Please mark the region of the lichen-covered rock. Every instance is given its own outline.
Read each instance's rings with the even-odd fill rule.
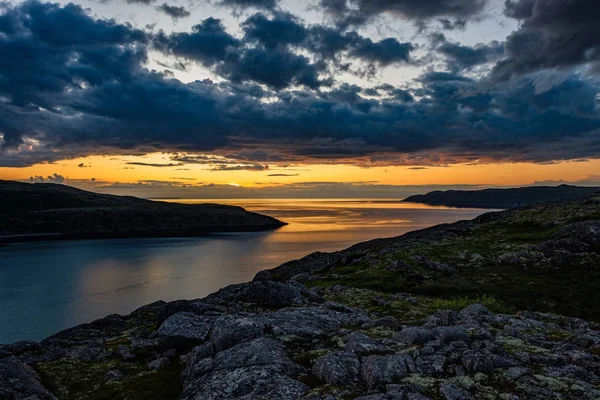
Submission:
[[[368,388],[374,388],[380,385],[384,385],[397,383],[409,373],[409,369],[408,364],[413,362],[409,356],[405,355],[388,355],[386,356],[372,355],[363,360],[361,371],[362,377]]]
[[[355,385],[360,379],[360,370],[361,366],[358,358],[354,352],[339,351],[330,353],[317,359],[314,365],[313,370],[314,375],[321,380],[333,385],[342,385],[340,386]]]
[[[394,338],[409,345],[422,345],[434,339],[435,337],[432,330],[427,328],[419,327],[406,327],[399,332]]]
[[[451,383],[443,382],[440,386],[440,393],[444,399],[449,400],[473,400],[475,399],[471,394]]]
[[[297,283],[291,282],[258,281],[229,286],[215,293],[210,295],[203,300],[207,303],[216,304],[228,304],[237,302],[242,303],[254,303],[263,307],[280,308],[285,307],[305,305],[323,302],[322,298],[315,292],[308,289],[304,286]]]
[[[379,353],[388,352],[389,348],[383,345],[362,332],[355,332],[348,333],[344,338],[345,346],[346,350],[355,352],[359,354]]]
[[[159,337],[173,341],[202,342],[206,340],[215,319],[214,317],[204,317],[188,312],[179,312],[172,315],[163,322],[158,330]]]
[[[258,338],[263,336],[265,328],[265,321],[258,317],[237,315],[225,315],[216,321],[210,336],[210,340],[217,352],[236,345],[242,342]]]
[[[42,385],[39,377],[34,370],[13,356],[0,358],[0,399],[5,400],[57,400],[47,389],[45,389]]]
[[[277,336],[284,336],[291,335],[303,337],[310,337],[321,336],[338,329],[343,326],[352,325],[359,325],[372,320],[364,313],[354,313],[342,312],[320,307],[304,307],[302,308],[293,308],[280,310],[270,313],[264,314],[264,319],[270,326],[273,332]]]
[[[279,366],[253,366],[229,370],[218,371],[206,375],[194,383],[185,385],[182,400],[231,400],[235,399],[254,400],[285,400],[298,399],[310,389],[305,384],[284,374]]]
[[[416,358],[415,363],[416,368],[419,373],[426,375],[439,375],[443,373],[445,364],[447,359],[444,355],[435,354],[434,355],[420,356]]]
[[[294,378],[302,372],[302,368],[288,358],[284,347],[281,343],[272,339],[261,338],[245,342],[216,354],[214,358],[206,358],[199,360],[200,356],[191,361],[196,365],[188,365],[189,370],[184,375],[184,392],[183,399],[205,400],[228,399],[296,399],[308,391],[308,387]]]

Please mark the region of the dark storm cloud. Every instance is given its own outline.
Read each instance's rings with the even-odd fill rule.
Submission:
[[[198,62],[207,67],[211,67],[220,62],[224,61],[233,54],[241,45],[240,41],[226,32],[225,28],[219,19],[211,18],[207,18],[203,22],[192,27],[192,32],[178,32],[168,35],[163,32],[159,32],[154,39],[154,45],[161,51]]]
[[[216,2],[218,4],[235,8],[242,8],[240,9],[250,8],[265,9],[272,10],[276,8],[278,4],[279,0],[220,0]]]
[[[179,6],[174,6],[164,3],[156,8],[157,10],[164,13],[169,16],[174,20],[177,20],[181,18],[185,18],[190,16],[191,14],[185,7]]]
[[[591,0],[508,0],[505,4],[505,15],[520,20],[520,27],[508,37],[505,48],[507,57],[498,63],[493,72],[493,76],[497,79],[506,79],[512,76],[532,72],[543,68],[570,67],[588,63],[594,63],[597,71],[600,55],[600,2]]]
[[[256,43],[268,49],[275,49],[289,46],[310,51],[317,57],[324,60],[332,60],[338,58],[342,55],[380,66],[385,66],[397,63],[410,62],[410,52],[416,48],[412,43],[402,43],[394,38],[387,38],[376,42],[355,32],[345,32],[338,28],[333,28],[322,25],[307,26],[299,22],[293,15],[278,13],[271,18],[259,13],[248,18],[242,25],[245,32],[245,41],[252,43]]]
[[[420,23],[436,17],[445,17],[446,24],[464,24],[464,21],[479,15],[483,10],[487,0],[380,0],[376,1],[370,0],[320,0],[321,7],[335,19],[339,26],[362,25],[374,17],[387,13]]]
[[[90,17],[81,7],[43,4],[31,1],[5,8],[0,14],[0,51],[11,56],[0,60],[0,165],[22,166],[93,154],[141,155],[156,151],[181,154],[212,153],[226,158],[195,161],[213,168],[310,162],[337,163],[341,161],[363,165],[439,165],[480,160],[544,162],[555,159],[600,157],[600,120],[597,97],[600,92],[600,82],[569,72],[537,72],[507,81],[480,80],[463,76],[460,72],[427,72],[411,87],[379,86],[375,95],[369,98],[362,97],[366,90],[357,85],[339,84],[324,90],[321,63],[294,52],[295,46],[308,50],[312,32],[302,44],[268,45],[268,40],[258,39],[251,45],[228,34],[218,20],[208,19],[196,26],[192,32],[152,35],[152,45],[186,60],[197,60],[231,80],[217,83],[207,80],[187,84],[144,68],[149,40],[146,34],[130,26]],[[341,44],[324,40],[318,48],[350,52],[360,40],[353,34],[336,32]],[[180,157],[155,167],[175,167],[193,160]],[[291,90],[289,84],[302,88]]]
[[[478,44],[471,47],[448,41],[443,34],[435,34],[432,38],[432,43],[435,50],[446,57],[446,63],[448,70],[455,71],[467,70],[480,65],[497,61],[504,55],[504,44],[496,41],[486,44]]]
[[[410,62],[410,53],[415,47],[410,43],[402,43],[393,37],[375,42],[354,32],[344,33],[340,30],[319,25],[306,27],[290,14],[276,13],[272,18],[259,13],[248,18],[242,25],[244,32],[244,39],[238,39],[228,33],[220,20],[209,18],[194,26],[191,33],[173,33],[168,35],[161,31],[154,37],[154,46],[162,52],[195,61],[208,68],[212,68],[214,72],[235,83],[254,82],[266,85],[273,89],[279,90],[292,86],[304,86],[311,89],[331,86],[334,80],[329,76],[330,66],[327,61],[336,60],[335,65],[340,66],[339,58],[343,55],[363,61],[373,69],[399,63]],[[294,51],[298,49],[307,50],[315,56],[315,60]]]

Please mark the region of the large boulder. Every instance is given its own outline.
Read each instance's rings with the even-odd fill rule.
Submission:
[[[276,340],[264,338],[260,338],[252,341],[245,342],[216,354],[213,358],[205,358],[209,353],[202,350],[203,356],[192,358],[184,376],[184,393],[181,399],[188,400],[199,400],[236,399],[241,398],[249,400],[256,399],[295,399],[301,397],[309,388],[295,378],[304,370],[288,358],[284,346]]]
[[[333,385],[347,386],[356,384],[360,379],[360,361],[354,352],[339,351],[330,353],[317,359],[313,367],[313,373],[321,380]]]
[[[44,388],[39,377],[34,370],[13,356],[0,358],[0,399],[5,400],[57,400],[48,390]]]
[[[204,342],[207,338],[212,326],[216,319],[215,317],[207,317],[201,316],[188,312],[179,312],[167,318],[161,325],[158,330],[159,337],[165,340],[175,342]]]
[[[343,312],[324,307],[305,307],[301,308],[293,308],[280,310],[263,315],[265,319],[271,327],[274,335],[281,336],[292,335],[302,337],[309,337],[321,336],[327,333],[338,330],[343,326],[361,325],[372,320],[366,314],[355,312]]]
[[[219,318],[215,323],[214,328],[209,339],[217,352],[234,346],[240,343],[258,338],[263,336],[266,324],[260,317],[237,315],[226,315]]]
[[[422,327],[406,327],[399,332],[394,338],[404,343],[411,345],[422,345],[434,339],[434,335],[431,329],[426,328]]]
[[[367,386],[371,389],[381,385],[391,384],[396,383],[410,372],[409,365],[412,365],[413,361],[408,355],[389,355],[385,356],[373,355],[366,358],[363,362],[361,370],[362,377]]]
[[[265,308],[274,308],[276,309],[285,307],[307,305],[313,303],[319,303],[323,301],[320,296],[299,283],[289,282],[258,281],[229,286],[217,292],[206,297],[203,301],[210,304],[222,304],[229,305],[232,303],[252,303]]]

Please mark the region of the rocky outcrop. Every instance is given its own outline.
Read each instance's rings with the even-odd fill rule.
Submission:
[[[35,400],[57,400],[47,389],[42,386],[40,379],[36,372],[31,368],[15,357],[5,353],[4,356],[0,353],[0,399],[7,400],[19,400],[24,399]]]
[[[54,388],[62,382],[48,373],[48,365],[67,360],[103,363],[115,367],[103,373],[102,383],[93,390],[108,390],[109,385],[124,385],[133,379],[130,369],[112,363],[111,359],[141,366],[141,374],[164,374],[179,365],[181,377],[180,397],[187,400],[234,399],[325,399],[346,398],[369,399],[480,399],[515,398],[539,399],[552,398],[595,399],[600,397],[600,331],[598,326],[579,319],[529,312],[513,315],[494,314],[481,304],[473,304],[457,312],[449,310],[435,312],[417,326],[405,326],[392,317],[377,319],[369,312],[330,301],[296,283],[269,284],[262,282],[235,286],[205,299],[183,303],[155,303],[124,317],[113,316],[59,334],[39,344],[25,343],[2,347],[3,357],[0,361],[0,391],[7,399],[55,398],[43,385],[32,367],[44,373],[44,382]],[[248,304],[247,289],[268,287],[271,293],[264,298],[264,304],[252,297],[252,310],[243,310]],[[149,323],[173,308],[188,310],[174,313],[152,329],[148,329]],[[272,299],[287,299],[283,307],[274,310]],[[216,315],[215,302],[219,305],[220,315]]]

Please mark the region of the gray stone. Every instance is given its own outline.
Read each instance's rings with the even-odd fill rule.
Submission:
[[[429,329],[421,327],[406,327],[401,330],[394,338],[400,341],[410,345],[422,345],[434,339],[433,332]]]
[[[155,360],[154,360],[149,363],[148,364],[149,369],[157,371],[165,368],[169,366],[171,363],[170,359],[167,357],[161,357]]]
[[[19,400],[26,399],[49,400],[57,400],[48,390],[44,388],[39,377],[34,370],[13,356],[9,356],[0,359],[0,399],[5,400]]]
[[[463,309],[457,314],[460,319],[467,320],[473,319],[479,317],[489,317],[493,314],[483,305],[478,303],[470,305]]]
[[[360,379],[360,363],[355,353],[340,351],[336,352],[330,353],[317,359],[313,367],[313,371],[314,375],[321,380],[333,385],[352,385],[357,383]]]
[[[235,399],[254,400],[286,400],[297,399],[303,396],[309,389],[305,384],[283,373],[280,367],[275,365],[254,366],[229,370],[221,370],[210,373],[193,382],[184,384],[184,391],[181,400],[231,400]]]
[[[319,303],[324,300],[317,294],[299,283],[291,282],[259,281],[229,286],[205,298],[204,302],[211,304],[228,304],[233,302],[246,303],[253,303],[265,308],[280,308],[294,306],[308,305],[312,303]]]
[[[125,345],[121,345],[117,346],[117,354],[125,361],[131,361],[136,359],[135,355],[131,352],[129,347]]]
[[[475,398],[469,394],[469,393],[455,385],[447,382],[443,382],[440,386],[440,393],[444,399],[449,400],[474,400]]]
[[[319,307],[305,307],[303,308],[295,308],[280,310],[270,313],[264,314],[264,319],[271,327],[274,335],[279,336],[287,336],[291,335],[295,336],[311,338],[317,336],[321,336],[327,333],[339,330],[343,326],[361,325],[372,320],[362,313],[347,313]]]
[[[444,366],[446,362],[446,357],[441,355],[431,355],[429,356],[421,356],[416,358],[415,363],[417,371],[422,374],[429,375],[438,375],[444,373]]]
[[[387,347],[379,343],[367,335],[363,333],[359,332],[352,332],[344,337],[344,341],[346,344],[346,350],[353,351],[360,354],[376,353],[380,353],[390,351]]]
[[[516,366],[513,361],[500,356],[486,351],[466,351],[463,355],[461,359],[462,364],[467,371],[472,372],[486,372],[498,368],[506,368]]]
[[[107,383],[113,382],[121,380],[124,376],[122,372],[118,370],[109,370],[105,375],[104,381]]]
[[[216,352],[232,347],[242,342],[255,339],[263,336],[265,327],[265,322],[258,318],[254,318],[247,316],[226,315],[218,319],[215,323],[214,328],[210,336],[210,340],[214,347]]]
[[[194,342],[202,342],[206,340],[209,332],[214,321],[214,317],[204,317],[188,312],[179,312],[167,318],[161,325],[158,330],[159,337],[175,340]]]
[[[406,376],[409,372],[407,364],[407,358],[411,358],[408,355],[390,355],[384,356],[374,355],[368,357],[364,360],[361,368],[361,372],[363,380],[369,388],[374,388],[381,385],[396,383],[402,378]]]
[[[442,326],[434,329],[435,335],[441,342],[441,343],[446,344],[455,341],[465,341],[465,342],[470,340],[470,336],[466,329],[471,327],[461,326]]]
[[[259,338],[254,340],[244,342],[218,353],[212,358],[202,358],[202,354],[209,354],[205,349],[197,348],[195,352],[196,356],[190,357],[190,361],[183,375],[184,383],[184,392],[183,399],[205,400],[220,399],[294,399],[299,397],[309,389],[295,378],[304,370],[288,358],[284,347],[280,342],[273,339]]]

